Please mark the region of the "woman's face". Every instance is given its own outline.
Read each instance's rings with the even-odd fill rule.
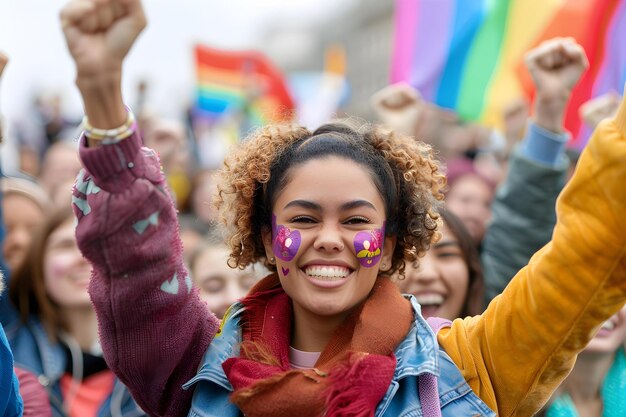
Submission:
[[[356,306],[366,299],[372,288],[382,264],[389,269],[395,241],[385,237],[384,231],[386,216],[383,200],[372,181],[368,171],[353,161],[333,156],[322,159],[311,160],[290,170],[288,174],[290,181],[279,193],[273,208],[274,223],[271,232],[264,233],[265,246],[268,257],[275,257],[278,274],[283,288],[293,301],[294,315],[305,315],[311,319],[344,317]]]
[[[464,304],[468,295],[469,283],[469,269],[462,252],[457,238],[450,232],[448,228],[444,225],[442,229],[442,239],[431,247],[424,257],[420,259],[418,267],[407,262],[405,272],[405,279],[396,281],[402,292],[415,295],[422,309],[423,317],[440,317],[452,320],[461,316]]]
[[[218,213],[212,202],[213,196],[216,190],[217,186],[214,176],[215,175],[213,171],[204,171],[197,180],[195,189],[192,192],[192,208],[195,215],[201,220],[207,223],[218,221]]]
[[[34,201],[27,197],[17,194],[9,194],[4,197],[3,202],[3,212],[6,228],[6,235],[3,247],[3,253],[6,261],[10,269],[14,270],[20,265],[26,254],[30,246],[33,234],[36,229],[43,221],[43,213],[41,209]]]
[[[468,174],[456,180],[445,197],[446,208],[460,218],[477,244],[481,242],[485,234],[486,228],[488,223],[491,219],[491,207],[493,195],[492,191],[488,184],[478,176],[472,174]]]
[[[200,288],[200,296],[207,304],[210,310],[221,319],[229,306],[239,299],[244,297],[248,291],[258,278],[258,274],[251,266],[243,270],[230,268],[227,264],[230,252],[226,246],[220,245],[213,245],[204,249],[198,254],[191,271],[194,283]]]
[[[585,348],[584,353],[613,353],[626,342],[626,305],[621,310],[604,323],[598,332]]]
[[[91,268],[88,262],[84,259],[77,246],[74,231],[74,223],[72,219],[68,219],[50,234],[46,243],[43,262],[44,282],[46,291],[51,300],[63,308],[81,308],[91,306],[90,299],[87,290],[91,274]]]

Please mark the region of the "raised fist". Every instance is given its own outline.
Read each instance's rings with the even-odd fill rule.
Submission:
[[[616,92],[611,92],[591,99],[584,103],[579,109],[579,114],[586,124],[593,129],[598,125],[601,120],[614,116],[617,112],[621,99],[621,97]]]
[[[78,75],[83,76],[100,75],[115,71],[119,72],[124,58],[140,33],[146,25],[146,20],[140,0],[72,0],[62,9],[60,17],[68,48],[76,63]]]
[[[417,90],[405,83],[399,83],[385,87],[373,95],[370,100],[373,107],[381,122],[396,131],[411,136],[415,136],[418,119],[423,108],[424,103],[421,96]]]
[[[563,97],[567,99],[573,88],[589,65],[587,58],[583,49],[573,38],[554,38],[544,42],[526,54],[525,61],[534,82],[538,95],[542,95],[557,98]]]

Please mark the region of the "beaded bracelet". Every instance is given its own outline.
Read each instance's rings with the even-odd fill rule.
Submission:
[[[128,117],[124,124],[114,129],[101,129],[93,127],[89,122],[87,116],[84,116],[82,123],[83,128],[85,132],[85,135],[92,139],[101,140],[105,143],[115,143],[128,137],[131,136],[135,129],[135,118],[132,112],[128,109]]]

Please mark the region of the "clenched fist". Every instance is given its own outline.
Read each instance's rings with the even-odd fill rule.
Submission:
[[[525,61],[536,88],[535,113],[533,117],[536,123],[543,128],[555,132],[561,132],[563,128],[563,121],[566,107],[574,87],[578,82],[589,65],[587,58],[583,49],[573,38],[553,38],[541,44],[526,55]]]
[[[140,0],[72,0],[62,9],[60,17],[64,33],[69,50],[75,61],[78,76],[98,76],[113,71],[120,71],[123,60],[136,39],[146,25],[146,20]]]
[[[555,38],[544,42],[527,54],[525,60],[527,66],[535,84],[538,94],[552,95],[559,96],[566,94],[568,95],[580,79],[582,75],[589,65],[587,58],[583,49],[573,38]]]

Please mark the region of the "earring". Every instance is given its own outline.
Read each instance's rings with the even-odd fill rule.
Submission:
[[[269,262],[269,263],[273,265],[273,263],[274,265],[276,261],[275,257],[270,257]]]
[[[386,270],[387,265],[385,264],[387,263],[383,262],[381,264],[381,270],[384,270],[382,271]]]

